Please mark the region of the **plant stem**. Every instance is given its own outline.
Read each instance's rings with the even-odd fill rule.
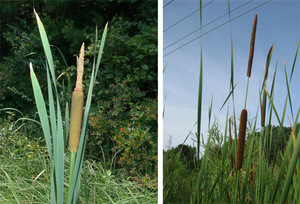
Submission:
[[[247,82],[246,93],[245,100],[244,109],[246,109],[246,105],[248,92],[249,78],[251,77],[247,77]]]
[[[70,171],[69,185],[68,196],[68,201],[69,203],[70,195],[70,191],[72,182],[73,170],[75,160],[76,154],[76,152],[71,152],[71,156]]]

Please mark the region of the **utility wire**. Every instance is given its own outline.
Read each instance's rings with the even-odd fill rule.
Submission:
[[[269,0],[265,2],[245,12],[236,17],[231,19],[231,20],[224,22],[226,23],[221,24],[199,36],[195,38],[180,46],[164,55],[162,56],[165,57],[177,50],[180,49],[190,43],[207,34],[228,23],[231,21],[232,21],[244,15],[249,12],[254,10],[261,6],[262,6],[267,3],[268,3],[273,0]]]
[[[200,10],[200,8],[196,10],[180,20],[167,28],[164,30],[162,31],[165,32],[181,22],[187,18],[191,16]],[[214,1],[216,0],[213,0],[209,2],[203,6],[201,7],[204,8],[205,7]]]
[[[224,14],[213,20],[201,27],[188,34],[183,37],[179,39],[173,43],[169,45],[162,50],[164,50],[168,48],[182,40],[198,31],[203,28],[209,25],[223,17],[227,15],[228,14],[230,13],[228,12],[225,14]],[[229,12],[234,12],[234,11],[239,9],[240,8],[253,1],[254,0],[251,0],[234,9]]]
[[[165,5],[162,7],[164,8],[173,2],[175,0],[172,0]]]

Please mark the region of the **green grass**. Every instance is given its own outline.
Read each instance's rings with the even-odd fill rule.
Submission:
[[[44,153],[36,153],[33,157],[29,158],[23,155],[11,157],[0,156],[0,203],[50,203],[50,190],[51,166]],[[145,187],[142,183],[138,183],[121,172],[113,172],[109,169],[105,169],[100,162],[88,160],[83,164],[82,175],[81,190],[80,203],[157,203],[157,192],[152,192]],[[69,165],[70,155],[65,155],[65,164],[66,170]],[[68,179],[65,179],[64,182],[64,186],[67,187]],[[68,178],[69,171],[65,170],[66,178]]]

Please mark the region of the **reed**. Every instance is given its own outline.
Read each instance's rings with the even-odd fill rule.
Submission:
[[[248,93],[249,79],[251,76],[252,67],[254,52],[255,38],[256,34],[257,20],[257,14],[255,14],[255,16],[252,30],[251,37],[250,47],[249,56],[248,64],[247,75],[247,81],[246,94],[245,98],[244,109],[246,109],[247,97]]]
[[[251,78],[251,73],[253,60],[254,52],[255,38],[256,34],[257,20],[257,14],[255,14],[255,16],[252,30],[251,37],[250,47],[249,58],[248,62],[247,77]]]
[[[245,138],[246,132],[247,114],[247,110],[245,109],[243,109],[241,113],[240,119],[239,130],[238,140],[237,147],[236,164],[236,170],[237,170],[241,169],[243,161],[244,152]]]

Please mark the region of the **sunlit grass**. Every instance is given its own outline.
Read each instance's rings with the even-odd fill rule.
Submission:
[[[0,203],[50,203],[50,190],[51,166],[48,159],[42,154],[37,154],[30,158],[27,158],[22,155],[7,158],[9,157],[0,156],[0,177],[1,181],[0,186]],[[88,160],[83,164],[82,175],[82,193],[80,199],[80,203],[157,203],[157,193],[149,190],[142,185],[139,185],[121,173],[117,176],[109,170],[103,167],[100,162],[88,161]],[[65,168],[67,169],[70,163],[70,159],[67,155],[65,158]],[[65,193],[67,193],[68,181],[69,180],[64,178]],[[65,171],[66,178],[69,176],[69,171]],[[64,204],[66,201],[65,197]]]

